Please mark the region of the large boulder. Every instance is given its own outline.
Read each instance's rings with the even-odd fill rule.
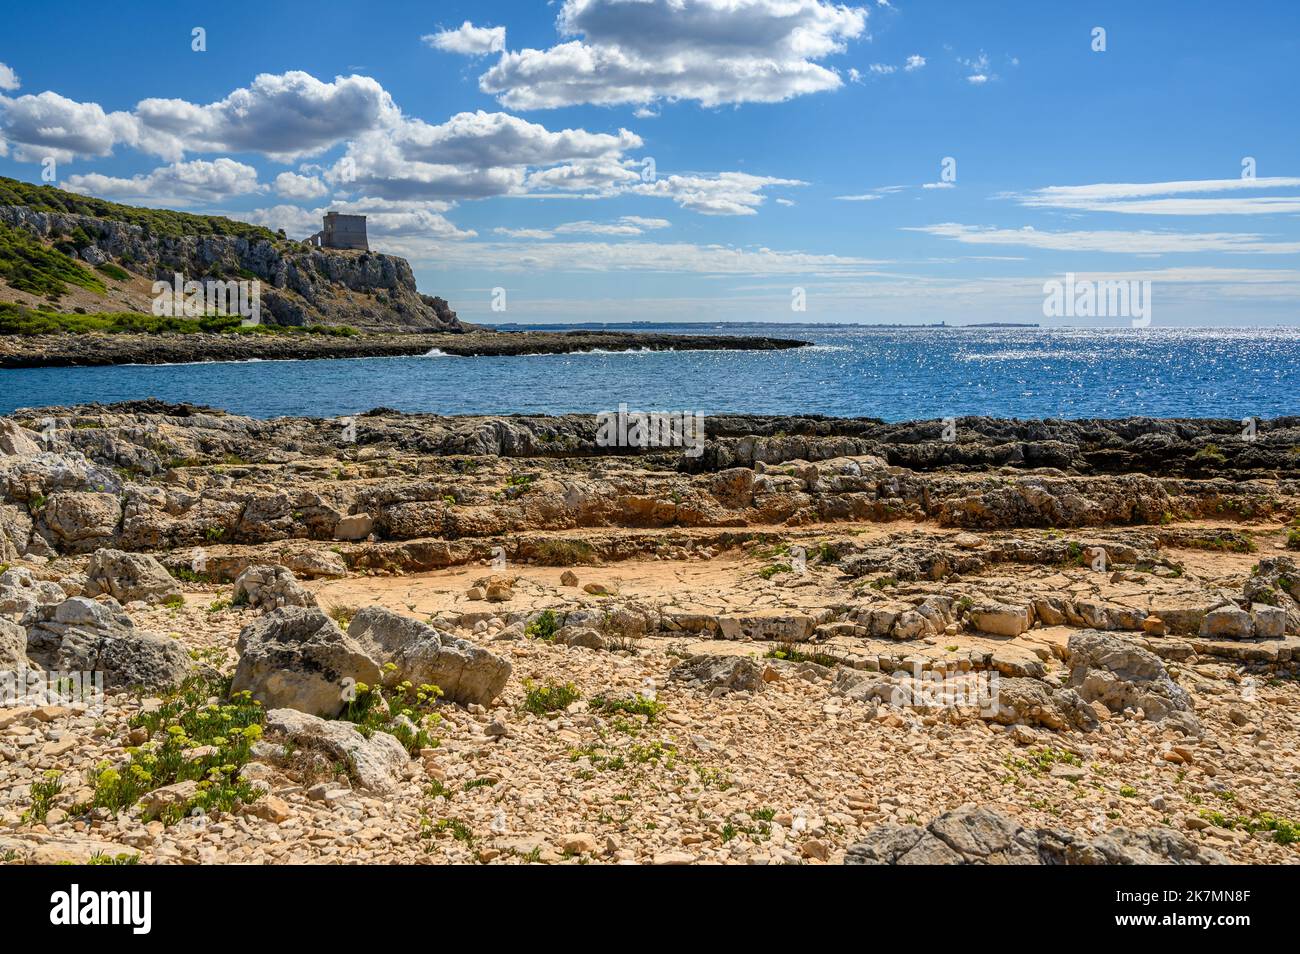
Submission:
[[[1214,639],[1240,639],[1249,638],[1254,635],[1254,624],[1250,614],[1236,606],[1223,606],[1212,610],[1206,614],[1202,622],[1200,633],[1202,637]]]
[[[0,616],[8,616],[20,619],[39,607],[58,605],[69,595],[57,584],[51,581],[37,580],[28,568],[10,568],[0,575]]]
[[[0,615],[0,673],[13,672],[29,668],[26,652],[27,636],[25,628]]]
[[[1099,701],[1113,712],[1141,708],[1147,718],[1156,721],[1168,719],[1183,731],[1199,735],[1201,731],[1190,694],[1173,680],[1158,656],[1118,636],[1098,631],[1085,631],[1071,635],[1068,644],[1068,659],[1071,670],[1068,686],[1087,702]]]
[[[361,788],[383,792],[397,787],[409,762],[409,756],[400,742],[393,735],[377,730],[367,739],[349,722],[325,719],[291,708],[277,708],[266,713],[265,728],[268,732],[280,735],[298,747],[318,750],[345,764],[352,779]]]
[[[23,556],[27,553],[32,534],[33,524],[29,513],[24,509],[12,504],[0,503],[0,563],[9,563]]]
[[[1056,731],[1072,729],[1090,731],[1098,727],[1099,722],[1095,712],[1073,689],[1052,687],[1039,679],[1015,677],[999,679],[991,713],[992,720],[1002,724],[1039,725]]]
[[[1002,810],[968,804],[939,816],[923,827],[890,822],[875,827],[847,850],[845,863],[875,865],[991,865],[995,864],[1072,865],[1227,864],[1225,856],[1167,828],[1131,829],[1119,827],[1099,836],[1085,836],[1059,829],[1028,829]]]
[[[692,688],[719,695],[737,691],[758,692],[764,687],[763,673],[766,667],[751,657],[727,655],[695,655],[673,667],[669,674],[670,679],[683,682]]]
[[[54,606],[39,607],[26,617],[28,655],[42,668],[62,672],[102,672],[105,689],[140,688],[154,690],[172,687],[182,681],[192,668],[190,658],[184,646],[176,639],[138,631],[129,617],[115,600],[95,601],[80,596],[70,598]]]
[[[967,616],[976,629],[982,632],[1005,637],[1016,637],[1029,630],[1032,624],[1032,607],[997,603],[988,603],[972,607],[968,612]]]
[[[238,605],[244,605],[265,611],[289,607],[315,607],[317,603],[315,596],[303,588],[290,570],[283,566],[255,565],[249,567],[239,574],[234,583],[234,602]]]
[[[232,692],[248,691],[267,708],[289,708],[330,718],[339,714],[358,683],[377,685],[381,677],[381,667],[356,640],[348,636],[322,611],[312,608],[288,607],[272,611],[242,630],[236,643],[239,659],[232,683]]]
[[[49,497],[41,516],[52,542],[71,552],[86,552],[113,542],[122,518],[122,510],[119,498],[116,494],[93,492],[58,492]]]
[[[17,422],[7,419],[0,419],[0,456],[12,457],[27,456],[33,456],[41,453],[43,448],[36,442],[33,435],[22,427]]]
[[[786,643],[806,641],[811,638],[816,621],[813,617],[795,610],[767,608],[756,608],[748,611],[724,613],[716,616],[721,638],[736,640],[768,640]]]
[[[86,573],[87,580],[82,594],[91,597],[101,594],[108,594],[122,603],[138,600],[155,603],[181,597],[182,591],[178,583],[154,557],[146,554],[133,554],[114,549],[101,549],[92,554]]]
[[[1249,604],[1275,606],[1285,614],[1283,632],[1300,633],[1300,566],[1293,557],[1275,556],[1262,558],[1252,571],[1243,588],[1245,599]],[[1270,634],[1275,630],[1276,622],[1274,618],[1269,618],[1265,625]]]
[[[351,622],[347,633],[381,665],[394,664],[387,677],[390,682],[406,680],[416,685],[427,684],[438,685],[445,699],[459,703],[487,705],[503,690],[511,671],[510,662],[467,641],[441,632],[419,621],[380,607],[367,607],[358,612]]]

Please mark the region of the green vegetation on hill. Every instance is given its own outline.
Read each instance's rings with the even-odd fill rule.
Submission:
[[[215,315],[197,318],[163,317],[138,313],[115,313],[73,314],[27,308],[13,303],[0,303],[0,335],[32,335],[66,333],[127,333],[146,334],[169,333],[224,333],[262,335],[326,335],[338,337],[353,337],[359,332],[351,326],[310,325],[306,326],[259,325],[243,327],[239,315]]]
[[[81,265],[60,249],[48,247],[27,233],[0,223],[0,278],[16,289],[40,296],[57,298],[66,292],[68,283],[102,294],[106,291],[101,277]],[[6,180],[0,179],[0,190]]]
[[[281,241],[279,236],[267,228],[220,217],[157,209],[138,208],[61,190],[48,185],[35,185],[0,176],[0,205],[24,206],[36,210],[84,215],[119,221],[143,227],[149,233],[168,236],[201,235],[220,235],[275,242]]]

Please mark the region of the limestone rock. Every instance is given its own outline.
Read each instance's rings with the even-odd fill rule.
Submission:
[[[717,621],[723,639],[768,640],[780,642],[800,642],[808,640],[812,635],[815,621],[812,617],[797,611],[781,609],[756,609],[747,611],[718,614]]]
[[[978,630],[990,634],[1009,637],[1016,637],[1029,630],[1032,624],[1032,611],[1030,607],[995,603],[986,603],[971,608],[968,612],[968,618]]]
[[[374,518],[368,513],[359,513],[342,517],[337,523],[334,530],[334,539],[342,541],[357,541],[366,539],[374,530]]]
[[[1117,636],[1095,631],[1085,631],[1071,635],[1068,642],[1070,672],[1069,687],[1075,690],[1084,701],[1101,701],[1111,712],[1120,712],[1127,708],[1141,708],[1149,719],[1157,721],[1169,718],[1173,724],[1192,734],[1200,734],[1200,727],[1189,693],[1172,679],[1159,657]]]
[[[357,683],[377,685],[381,676],[380,666],[359,643],[342,632],[333,620],[317,609],[289,607],[270,612],[241,631],[237,644],[239,659],[232,683],[232,691],[248,691],[267,708],[290,708],[316,715],[335,716],[343,709],[347,695]]]
[[[138,600],[155,603],[182,596],[182,590],[178,583],[154,557],[146,554],[133,554],[113,549],[100,549],[93,553],[87,569],[87,580],[83,593],[91,597],[105,593],[122,603]]]
[[[375,731],[368,740],[349,722],[324,719],[292,708],[276,708],[268,711],[265,722],[265,731],[282,735],[298,747],[316,749],[346,764],[349,774],[359,787],[380,792],[393,790],[400,782],[409,760],[407,752],[395,737],[385,732]]]
[[[45,669],[66,672],[103,672],[104,689],[148,688],[159,689],[175,686],[190,672],[191,662],[185,647],[177,639],[140,632],[114,599],[99,603],[83,597],[72,597],[56,605],[40,607],[26,618],[28,655]]]
[[[60,492],[50,495],[42,514],[43,523],[55,543],[72,552],[85,552],[112,543],[122,517],[120,498],[115,494],[92,492]]]
[[[1242,639],[1251,637],[1254,633],[1253,621],[1249,613],[1234,606],[1224,606],[1212,610],[1206,614],[1201,626],[1200,635],[1205,638],[1224,639]]]
[[[27,636],[25,628],[0,615],[0,673],[16,671],[29,668],[26,652]]]
[[[0,575],[0,616],[9,616],[20,620],[29,613],[40,607],[57,605],[69,596],[61,586],[52,582],[37,580],[27,568],[11,568]]]
[[[282,566],[257,565],[249,567],[237,576],[234,585],[234,602],[265,611],[288,607],[315,607],[317,603],[315,596],[304,589],[298,582],[291,571]]]
[[[346,577],[348,572],[347,566],[340,555],[332,551],[319,549],[310,549],[282,554],[281,559],[284,566],[299,577],[310,579],[334,579]]]
[[[758,692],[764,688],[763,672],[765,667],[757,661],[747,656],[713,655],[695,655],[673,667],[669,674],[670,679],[687,683],[690,687],[709,692],[719,691],[725,693],[740,691]]]
[[[379,607],[367,607],[358,612],[349,625],[348,637],[381,666],[391,663],[397,668],[388,675],[389,682],[407,680],[416,685],[433,684],[442,689],[444,698],[458,703],[488,705],[503,690],[511,671],[510,662],[470,642],[439,631],[421,622]]]
[[[988,864],[1069,865],[1225,864],[1227,858],[1168,828],[1130,829],[1119,827],[1099,836],[1085,836],[1058,829],[1028,829],[1005,813],[989,807],[967,804],[937,817],[924,827],[888,822],[869,830],[863,840],[848,847],[845,864],[931,864],[984,865]]]
[[[0,419],[0,456],[18,457],[23,456],[33,456],[41,453],[43,448],[36,441],[33,435],[15,421],[7,419]]]
[[[1039,725],[1056,731],[1074,729],[1090,731],[1097,727],[1098,721],[1094,710],[1072,689],[1054,689],[1038,678],[999,678],[992,719],[1003,724]]]
[[[1260,638],[1282,638],[1285,634],[1285,630],[1287,622],[1287,614],[1285,609],[1264,604],[1252,604],[1250,613],[1254,628],[1255,635]]]

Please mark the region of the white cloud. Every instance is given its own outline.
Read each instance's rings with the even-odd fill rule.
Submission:
[[[875,193],[863,193],[865,194],[844,195],[836,196],[835,199],[840,201],[859,202],[874,201],[882,198],[881,194]]]
[[[50,91],[34,95],[24,95],[13,98],[0,96],[0,130],[14,147],[14,158],[20,161],[38,162],[47,157],[52,157],[61,162],[71,161],[75,157],[102,157],[110,154],[119,142],[133,142],[136,136],[136,123],[129,114],[120,112],[106,113],[97,103],[80,103]]]
[[[1272,196],[1240,195],[1212,198],[1185,198],[1209,193],[1278,189],[1300,187],[1300,177],[1261,177],[1225,179],[1187,180],[1146,183],[1102,183],[1074,186],[1051,186],[1021,194],[1009,193],[1002,196],[1016,199],[1022,205],[1030,207],[1137,214],[1172,215],[1245,214],[1293,214],[1300,211],[1300,196]]]
[[[494,229],[494,233],[514,238],[539,239],[548,239],[560,235],[587,234],[617,236],[638,236],[647,231],[667,228],[671,226],[669,220],[636,216],[624,216],[613,222],[580,221],[561,224],[549,229],[522,228],[518,229],[502,227]]]
[[[641,174],[633,162],[626,160],[605,159],[563,164],[529,174],[525,182],[526,189],[533,192],[549,190],[592,192],[600,194],[611,194],[616,188],[641,181]]]
[[[888,75],[896,72],[896,67],[892,65],[878,63],[870,64],[869,70],[874,74],[881,75]]]
[[[867,10],[815,0],[565,0],[556,24],[562,36],[577,37],[545,50],[529,49],[503,52],[499,62],[480,77],[480,88],[511,108],[532,109],[584,104],[647,104],[659,99],[697,101],[707,107],[727,103],[784,101],[793,97],[837,88],[843,83],[836,71],[815,62],[845,49],[847,41],[865,34]]]
[[[642,145],[640,137],[622,128],[616,134],[594,133],[579,129],[552,131],[507,113],[463,112],[436,126],[417,119],[404,119],[387,127],[362,135],[349,143],[347,154],[325,175],[328,181],[392,199],[451,197],[477,198],[521,193],[526,188],[606,188],[638,176],[622,166],[622,153]],[[539,179],[527,185],[529,167],[543,167]]]
[[[948,181],[937,181],[922,184],[922,189],[928,190],[939,189],[947,189],[956,188],[955,183]]]
[[[300,70],[278,74],[259,74],[249,87],[237,89],[218,102],[200,106],[180,99],[151,98],[140,101],[133,114],[139,126],[139,148],[172,159],[189,152],[256,152],[284,162],[317,153],[368,130],[397,122],[400,115],[389,94],[372,78],[360,76],[338,77],[327,84]]]
[[[988,82],[993,76],[990,72],[990,60],[987,54],[981,51],[978,57],[973,59],[963,58],[958,58],[958,63],[967,69],[969,73],[966,78],[969,83],[976,85],[982,85]]]
[[[329,193],[329,187],[316,176],[306,176],[290,172],[282,172],[274,180],[275,191],[280,195],[290,199],[305,200],[318,198]]]
[[[504,27],[476,27],[467,19],[460,27],[453,30],[442,30],[437,33],[424,36],[422,40],[432,47],[449,52],[467,55],[480,55],[504,51],[507,31]]]
[[[904,68],[904,70],[910,72],[923,68],[927,62],[925,57],[917,54],[913,54],[907,58]]]
[[[763,189],[773,186],[800,186],[808,184],[800,180],[758,176],[736,172],[725,172],[712,176],[683,176],[673,175],[659,178],[652,182],[644,182],[631,186],[627,191],[637,194],[670,198],[681,207],[707,215],[754,215],[764,201]]]
[[[21,84],[18,75],[12,68],[1,62],[0,63],[0,90],[11,91],[19,89]]]
[[[1182,233],[1147,231],[1041,231],[1027,226],[1019,229],[973,226],[954,223],[945,223],[922,227],[910,227],[903,230],[920,232],[969,244],[1030,247],[1049,250],[1147,254],[1212,252],[1229,252],[1277,254],[1292,254],[1300,252],[1300,242],[1271,242],[1264,235],[1243,233]]]
[[[219,201],[229,197],[260,192],[266,188],[258,183],[257,171],[252,167],[227,158],[220,158],[214,161],[200,160],[174,163],[130,178],[117,178],[95,173],[68,176],[64,186],[71,191],[109,198],[125,198],[182,204],[198,201]]]

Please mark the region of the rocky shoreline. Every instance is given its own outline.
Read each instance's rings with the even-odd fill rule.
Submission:
[[[256,360],[293,360],[374,357],[420,356],[435,350],[447,355],[496,357],[536,354],[560,354],[591,351],[781,350],[806,346],[808,342],[782,338],[668,334],[641,332],[497,332],[481,329],[460,333],[363,333],[349,338],[323,335],[135,334],[73,334],[0,337],[0,368],[91,366]]]
[[[1008,421],[984,418],[917,422],[750,416],[709,417],[703,454],[598,446],[592,416],[441,417],[376,410],[352,420],[248,419],[208,408],[150,402],[24,410],[0,421],[0,670],[101,672],[108,695],[100,707],[51,695],[0,708],[0,855],[15,863],[129,857],[147,863],[292,862],[941,864],[1293,863],[1300,859],[1300,795],[1300,418],[1261,421],[1248,440],[1231,420]],[[170,774],[126,787],[154,752]],[[206,734],[200,712],[215,697],[223,726]]]

